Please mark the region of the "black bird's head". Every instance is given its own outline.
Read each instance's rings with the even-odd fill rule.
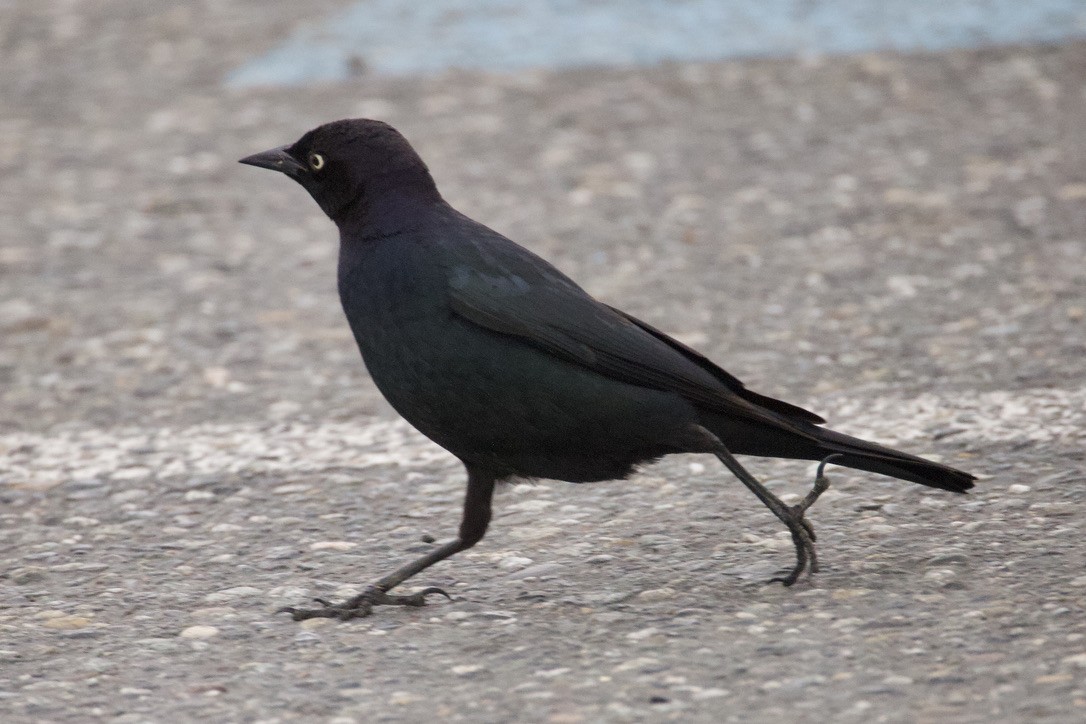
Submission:
[[[308,132],[293,144],[276,148],[240,159],[240,163],[280,171],[303,186],[331,219],[342,226],[347,220],[362,220],[374,205],[383,198],[438,200],[440,195],[426,165],[402,135],[386,123],[365,119],[347,119],[324,124]]]

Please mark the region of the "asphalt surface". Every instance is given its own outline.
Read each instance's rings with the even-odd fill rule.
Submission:
[[[1086,553],[1082,547],[1086,490],[1086,43],[931,54],[680,63],[657,67],[380,78],[279,89],[225,90],[221,80],[308,17],[342,7],[328,0],[299,4],[232,1],[164,7],[130,0],[80,4],[51,1],[0,5],[0,175],[0,645],[0,719],[7,721],[781,721],[1075,721],[1086,717]],[[446,587],[457,599],[347,623],[289,621],[276,607],[347,594],[454,532],[463,479],[457,462],[396,420],[366,377],[334,295],[335,229],[296,185],[236,165],[237,157],[291,140],[319,122],[355,114],[392,122],[417,146],[451,203],[550,259],[597,295],[692,343],[757,390],[819,411],[834,425],[980,474],[976,492],[958,497],[862,473],[831,469],[832,487],[809,515],[819,534],[822,573],[790,590],[762,582],[791,561],[791,544],[770,515],[710,457],[672,457],[625,483],[520,485],[500,492],[492,531],[478,547],[432,569],[417,583]],[[749,461],[780,495],[804,494],[814,471],[804,463]]]

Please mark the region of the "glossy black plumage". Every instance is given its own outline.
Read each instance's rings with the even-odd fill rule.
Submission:
[[[319,126],[293,145],[243,159],[243,163],[281,170],[304,186],[341,230],[338,281],[343,308],[373,381],[397,411],[417,429],[461,459],[469,471],[469,493],[460,537],[422,568],[476,542],[485,531],[493,482],[516,475],[584,482],[626,477],[635,466],[676,452],[713,452],[792,529],[800,562],[785,583],[796,580],[806,556],[814,563],[813,533],[800,510],[786,508],[739,467],[731,453],[816,460],[835,454],[834,462],[960,493],[972,486],[973,475],[819,427],[822,418],[796,406],[755,393],[705,357],[641,321],[596,300],[544,260],[450,207],[441,197],[424,163],[397,131],[379,121],[349,120]],[[386,578],[346,605],[294,614],[351,616],[378,603],[405,603],[410,597],[390,597],[386,591],[420,569],[417,562]]]

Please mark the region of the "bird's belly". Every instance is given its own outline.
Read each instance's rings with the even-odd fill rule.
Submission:
[[[488,332],[455,317],[438,320],[440,334],[423,320],[402,321],[391,333],[359,343],[372,378],[391,405],[413,426],[466,462],[489,465],[507,474],[574,480],[599,480],[626,476],[631,466],[678,449],[667,442],[668,433],[694,420],[694,412],[679,396],[622,383],[551,356],[516,339]]]

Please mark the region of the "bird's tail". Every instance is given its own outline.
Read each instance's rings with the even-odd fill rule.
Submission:
[[[806,423],[798,423],[792,428],[774,428],[742,422],[710,413],[704,415],[704,425],[720,438],[733,454],[813,460],[821,460],[831,455],[839,455],[833,459],[832,464],[873,472],[935,488],[962,493],[974,486],[975,476],[960,470],[841,433]],[[804,435],[793,432],[794,428],[800,428]]]

